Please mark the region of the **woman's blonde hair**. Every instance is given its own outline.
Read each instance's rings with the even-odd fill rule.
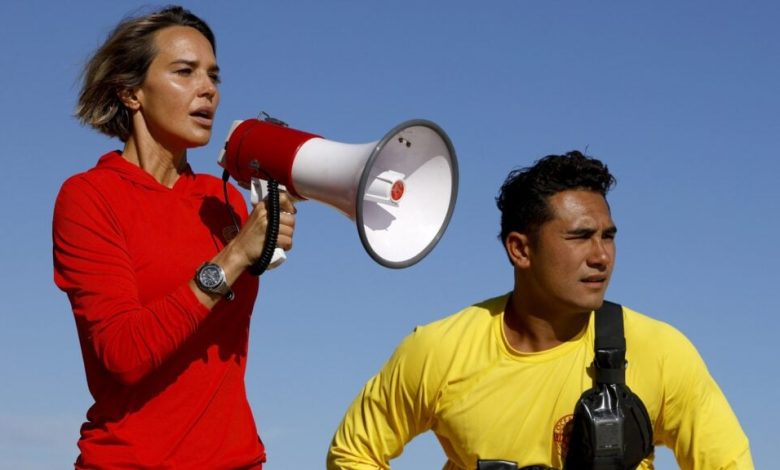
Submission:
[[[124,19],[113,30],[87,63],[82,73],[82,85],[75,115],[82,123],[90,126],[102,133],[112,137],[117,137],[125,143],[133,130],[129,112],[120,99],[120,93],[125,90],[136,88],[143,84],[150,65],[157,53],[154,42],[155,33],[164,28],[174,26],[185,26],[195,28],[208,39],[216,55],[216,48],[214,34],[206,22],[180,6],[169,6],[155,12],[141,16]]]

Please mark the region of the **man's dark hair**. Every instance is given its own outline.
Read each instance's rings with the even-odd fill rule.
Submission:
[[[576,150],[562,155],[548,155],[535,162],[534,166],[513,170],[508,176],[502,186],[496,201],[501,214],[501,230],[500,237],[503,243],[511,231],[534,234],[542,224],[552,219],[553,215],[548,204],[548,198],[561,191],[582,189],[597,192],[606,197],[607,193],[616,182],[615,178],[609,173],[607,166],[596,158],[589,157]]]

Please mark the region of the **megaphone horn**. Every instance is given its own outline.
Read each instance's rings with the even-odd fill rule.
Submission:
[[[240,185],[247,187],[253,179],[277,180],[296,198],[317,200],[337,209],[356,223],[362,244],[371,257],[381,265],[392,268],[405,268],[418,262],[434,248],[446,229],[454,209],[458,186],[458,166],[453,145],[444,131],[433,122],[419,119],[403,122],[391,130],[381,140],[363,144],[349,144],[327,140],[318,135],[256,119],[234,122],[219,162]]]

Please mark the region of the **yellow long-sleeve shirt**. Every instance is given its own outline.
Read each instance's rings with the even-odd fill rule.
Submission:
[[[404,340],[380,372],[370,380],[348,410],[331,443],[327,461],[328,469],[388,469],[390,460],[401,453],[405,444],[418,434],[432,429],[448,458],[444,470],[475,469],[478,458],[516,461],[520,467],[539,464],[562,469],[568,435],[567,429],[577,398],[593,384],[585,369],[592,363],[595,333],[593,314],[587,328],[574,338],[558,347],[538,353],[524,353],[513,350],[504,337],[503,318],[507,295],[468,307],[457,314],[418,328]],[[642,399],[652,419],[655,443],[672,448],[681,469],[753,469],[748,441],[730,407],[693,345],[677,329],[624,307],[624,324],[627,347],[626,384]],[[640,469],[653,469],[650,457],[641,464]]]

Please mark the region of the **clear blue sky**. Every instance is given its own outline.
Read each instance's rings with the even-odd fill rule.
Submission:
[[[395,125],[410,118],[428,118],[446,130],[454,142],[460,166],[460,188],[454,218],[436,250],[419,264],[401,271],[379,267],[363,252],[354,224],[330,208],[314,202],[300,203],[295,247],[285,266],[264,276],[253,320],[247,378],[248,394],[269,453],[268,469],[322,468],[328,441],[349,403],[411,328],[512,288],[512,273],[496,238],[499,217],[493,200],[505,174],[544,155],[582,148],[607,162],[619,181],[609,200],[619,229],[617,267],[608,297],[675,325],[694,342],[730,401],[750,439],[757,468],[773,467],[780,419],[778,364],[779,213],[780,135],[780,7],[773,1],[529,2],[520,0],[395,2],[314,1],[186,1],[187,6],[208,21],[217,34],[218,60],[223,72],[222,99],[212,143],[188,155],[196,171],[220,174],[214,160],[231,122],[267,111],[297,127],[340,142],[361,143],[376,140]],[[3,306],[0,318],[0,467],[32,469],[68,468],[75,457],[79,426],[90,403],[73,319],[66,298],[52,283],[50,225],[54,198],[64,178],[93,166],[99,155],[120,145],[78,124],[72,117],[81,65],[119,19],[144,4],[127,1],[46,2],[7,2],[0,17],[2,125],[0,131],[3,182],[0,193]],[[394,469],[440,468],[444,458],[430,434],[413,442]],[[660,452],[658,469],[674,468],[668,452]]]

